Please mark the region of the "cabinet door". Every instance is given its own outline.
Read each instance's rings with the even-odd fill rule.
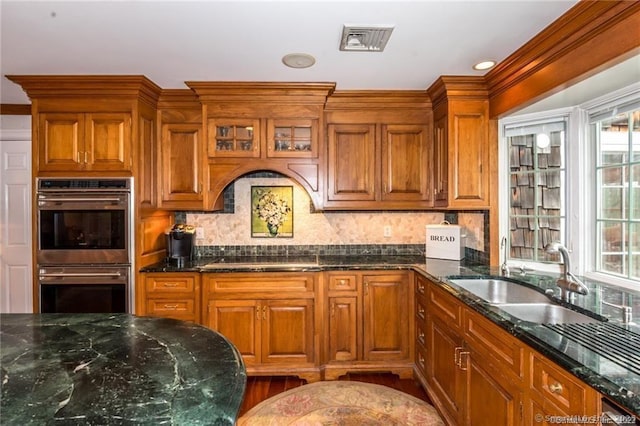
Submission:
[[[318,156],[318,120],[310,119],[281,119],[277,120],[269,119],[267,122],[267,157],[274,157],[305,158],[314,158]]]
[[[469,102],[457,101],[451,103],[450,110],[448,139],[449,186],[448,207],[488,207],[489,158],[488,121],[488,102]]]
[[[409,358],[409,311],[408,307],[409,303],[409,280],[406,274],[383,274],[379,275],[367,275],[363,276],[364,293],[363,297],[364,327],[363,345],[364,349],[364,359],[369,361],[384,360],[400,360]]]
[[[292,299],[290,300],[266,300],[262,302],[261,315],[261,332],[262,364],[269,364],[314,363],[314,347],[313,343],[314,333],[313,299]]]
[[[212,118],[208,120],[207,153],[208,157],[226,157],[241,158],[246,157],[255,158],[259,158],[261,153],[260,140],[260,120],[256,119],[234,119]]]
[[[127,113],[92,113],[86,115],[85,129],[86,133],[84,150],[86,154],[85,160],[87,169],[97,171],[131,170],[132,163],[131,152],[131,115]]]
[[[260,335],[260,326],[262,323],[262,311],[260,303],[254,300],[214,300],[208,302],[208,327],[219,332],[231,341],[242,355],[244,362],[248,365],[254,365],[259,363],[261,358]]]
[[[200,144],[200,136],[201,126],[197,124],[163,124],[162,129],[161,158],[161,166],[159,171],[162,191],[161,196],[160,207],[166,208],[203,209],[202,174]]]
[[[329,297],[329,361],[354,361],[358,359],[357,306],[357,297]]]
[[[466,369],[466,420],[465,424],[470,425],[494,426],[502,425],[506,426],[519,425],[523,423],[522,412],[522,394],[519,383],[511,380],[500,374],[496,368],[489,368],[491,361],[487,358],[482,358],[473,353],[462,353],[461,368]]]
[[[327,201],[375,201],[375,125],[341,125],[333,124],[328,126],[328,186]]]
[[[429,173],[430,169],[429,158],[430,147],[428,143],[430,139],[428,135],[428,127],[420,125],[385,125],[382,129],[382,177],[381,200],[386,201],[429,201],[430,190]]]
[[[444,322],[437,317],[429,316],[427,323],[428,343],[429,350],[427,362],[427,370],[429,374],[427,380],[434,394],[434,400],[439,402],[439,407],[447,419],[447,423],[458,424],[464,424],[463,419],[464,396],[465,384],[463,371],[456,365],[463,347],[463,339]]]
[[[433,200],[435,206],[446,206],[448,202],[448,155],[447,132],[447,118],[446,116],[434,122],[434,137],[432,170],[433,174]]]
[[[82,170],[84,163],[84,128],[85,118],[84,114],[68,113],[40,113],[39,117],[37,142],[38,163],[37,167],[39,171],[67,171]]]

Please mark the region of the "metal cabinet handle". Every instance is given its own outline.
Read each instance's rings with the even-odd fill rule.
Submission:
[[[173,288],[178,286],[180,284],[176,282],[166,282],[161,285],[164,287],[169,288]]]
[[[268,319],[266,317],[266,306],[263,306],[262,308],[263,320],[264,320]]]
[[[454,350],[454,362],[456,366],[460,367],[460,363],[459,359],[460,353],[461,352],[463,348],[461,347],[456,347]]]
[[[162,306],[166,309],[169,309],[174,310],[178,308],[178,305],[176,304],[165,304]]]
[[[424,284],[420,283],[419,284],[417,289],[419,293],[424,294],[425,292],[425,288]]]
[[[461,353],[460,351],[459,362],[459,366],[461,370],[466,371],[467,369],[467,363],[468,359],[467,356],[471,353],[467,351],[462,351]],[[462,357],[465,356],[465,359],[463,363]]]
[[[369,285],[368,281],[366,282],[365,283],[365,295],[368,295],[369,291]]]
[[[549,387],[550,392],[556,394],[562,394],[563,390],[563,385],[557,382],[556,383],[550,384]]]
[[[84,153],[84,163],[87,164],[88,162],[88,153],[86,150]]]
[[[425,336],[424,332],[420,331],[419,330],[418,336],[418,340],[423,344],[425,344]]]
[[[260,305],[258,304],[256,308],[256,320],[259,321],[260,319]]]

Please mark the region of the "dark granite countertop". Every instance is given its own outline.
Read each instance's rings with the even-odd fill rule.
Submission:
[[[170,319],[138,317],[126,314],[1,314],[0,318],[1,392],[0,410],[2,425],[156,425],[160,424],[191,425],[234,425],[244,395],[246,375],[243,362],[235,347],[219,334],[199,325]]]
[[[277,256],[200,258],[180,268],[164,263],[149,266],[141,270],[147,272],[176,272],[181,271],[214,272],[310,271],[367,269],[376,270],[411,269],[424,275],[472,308],[508,332],[558,364],[577,377],[640,418],[640,354],[640,292],[607,285],[591,280],[584,280],[590,289],[590,296],[578,296],[573,305],[567,305],[558,298],[556,276],[533,273],[513,274],[509,279],[542,292],[554,292],[549,297],[555,302],[604,320],[599,324],[541,325],[520,320],[493,306],[449,281],[457,277],[500,277],[498,269],[472,263],[434,259],[426,259],[422,256],[324,256],[286,256]],[[633,309],[633,317],[631,323],[623,323],[619,310],[603,302],[631,305]]]

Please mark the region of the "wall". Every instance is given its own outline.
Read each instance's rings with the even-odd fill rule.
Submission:
[[[466,247],[485,252],[485,238],[488,238],[485,222],[487,216],[484,212],[457,213],[437,211],[423,212],[338,212],[316,213],[312,212],[310,199],[304,189],[286,177],[256,177],[252,176],[237,179],[234,185],[233,206],[230,213],[209,213],[187,212],[185,216],[178,215],[176,219],[204,229],[204,238],[196,241],[197,246],[271,245],[372,245],[425,244],[425,225],[430,224],[440,224],[444,219],[460,224],[467,235]],[[252,238],[250,227],[250,194],[252,185],[292,185],[294,190],[293,212],[294,222],[293,238]],[[389,226],[391,230],[390,238],[384,236],[384,226]]]

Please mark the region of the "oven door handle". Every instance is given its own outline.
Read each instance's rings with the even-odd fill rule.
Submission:
[[[116,197],[53,197],[39,196],[38,200],[41,202],[51,202],[55,203],[70,202],[119,202],[123,199]]]
[[[114,273],[43,273],[39,274],[39,277],[44,278],[73,277],[111,277],[118,278],[122,276],[122,273],[118,272]]]

